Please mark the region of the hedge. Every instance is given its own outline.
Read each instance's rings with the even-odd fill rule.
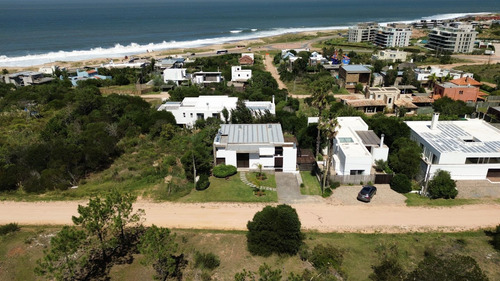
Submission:
[[[225,178],[229,176],[231,176],[237,173],[237,169],[236,167],[231,165],[219,164],[213,168],[213,175],[218,178]]]

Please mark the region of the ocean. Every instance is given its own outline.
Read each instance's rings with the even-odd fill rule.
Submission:
[[[57,61],[71,61],[95,58],[115,57],[140,53],[144,53],[148,50],[165,50],[175,48],[195,48],[208,45],[301,31],[336,28],[345,28],[359,22],[375,21],[380,23],[395,22],[408,22],[423,19],[445,19],[473,13],[500,12],[500,0],[469,1],[471,0],[312,0],[305,1],[291,0],[95,0],[0,0],[0,66],[28,66]]]

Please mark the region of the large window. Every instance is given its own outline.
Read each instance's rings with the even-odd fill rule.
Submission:
[[[490,158],[486,157],[469,157],[465,159],[465,164],[496,164],[500,163],[500,158],[498,157],[494,157]]]

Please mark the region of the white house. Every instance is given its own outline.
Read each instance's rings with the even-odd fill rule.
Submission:
[[[240,66],[232,66],[231,68],[231,72],[232,76],[231,81],[236,82],[247,82],[252,76],[252,70],[250,69],[242,69],[242,67]]]
[[[198,72],[192,73],[191,80],[193,84],[204,85],[202,86],[207,85],[213,83],[219,83],[224,80],[223,79],[221,72],[204,72],[202,71]]]
[[[333,164],[336,174],[341,175],[370,175],[372,166],[376,160],[380,159],[387,161],[389,149],[383,142],[384,136],[380,139],[373,131],[368,130],[368,126],[361,117],[338,117],[337,119],[339,126],[338,133],[334,142],[335,149],[333,157]]]
[[[285,142],[281,126],[280,124],[222,124],[213,144],[214,154],[214,163],[219,164],[223,164],[236,166],[240,170],[253,169],[257,169],[258,164],[261,164],[265,170],[271,170],[287,172],[296,172],[297,150],[295,143],[291,142]]]
[[[187,73],[185,68],[168,68],[163,71],[163,74],[164,82],[167,83],[172,80],[176,85],[180,85],[183,81],[188,81]]]
[[[229,114],[229,119],[231,110],[236,108],[238,97],[203,95],[205,96],[193,97],[185,97],[182,102],[167,102],[161,105],[158,109],[158,111],[163,111],[163,110],[171,112],[175,117],[177,124],[192,127],[198,119],[207,119],[210,117],[218,118],[223,120],[224,118],[221,112],[226,108]],[[272,102],[262,101],[244,101],[245,105],[255,114],[261,114],[268,111],[272,114],[275,114],[275,109],[274,98]]]
[[[418,68],[413,71],[415,71],[416,79],[420,82],[427,83],[428,79],[429,81],[429,76],[433,75],[433,74],[438,78],[442,78],[448,76],[452,78],[450,80],[458,79],[463,77],[467,77],[474,78],[472,73],[451,69],[442,69],[438,67],[432,66],[431,65],[430,69]]]
[[[453,180],[483,180],[489,178],[496,178],[500,177],[500,130],[494,127],[482,120],[476,119],[471,119],[456,121],[439,121],[439,114],[435,113],[431,121],[405,121],[411,130],[411,139],[417,142],[423,150],[423,160],[425,168],[424,172],[427,180],[432,177],[438,169],[449,171]]]
[[[389,50],[380,50],[376,53],[372,55],[372,59],[375,60],[384,60],[394,62],[399,61],[404,63],[407,59],[407,52],[397,50],[393,50],[387,49]]]

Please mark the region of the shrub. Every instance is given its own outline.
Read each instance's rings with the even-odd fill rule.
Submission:
[[[495,249],[499,251],[500,251],[500,226],[499,224],[496,228],[496,232],[493,233],[493,237],[492,244]]]
[[[330,189],[334,190],[335,189],[339,187],[340,187],[341,183],[337,181],[333,182],[330,184]]]
[[[20,229],[20,228],[17,223],[8,223],[10,224],[2,225],[0,227],[0,235],[5,235],[12,232],[19,231]]]
[[[213,175],[218,178],[224,178],[230,176],[231,176],[237,173],[237,169],[236,167],[231,165],[219,164],[213,168]]]
[[[428,186],[428,190],[430,197],[434,199],[438,198],[451,199],[455,198],[458,194],[458,190],[456,188],[456,184],[454,180],[452,180],[449,172],[442,170],[438,170],[434,176],[429,182]]]
[[[439,257],[433,254],[426,254],[423,260],[417,266],[415,270],[411,272],[406,280],[462,280],[486,281],[488,279],[480,267],[475,259],[469,256],[455,255]]]
[[[305,186],[304,182],[303,184],[302,182],[300,185],[301,188],[304,188]]]
[[[196,186],[196,190],[204,190],[208,188],[210,184],[208,176],[205,174],[201,174],[198,181],[197,180]]]
[[[330,197],[332,194],[332,189],[328,187],[327,189],[326,187],[323,193],[322,196],[324,198]]]
[[[315,246],[311,252],[309,260],[313,265],[317,269],[321,271],[326,271],[331,268],[335,269],[338,273],[342,274],[341,266],[343,261],[343,251],[333,246],[329,245],[320,245]]]
[[[404,270],[399,261],[395,259],[389,259],[385,258],[380,264],[376,266],[372,266],[373,273],[369,275],[369,279],[375,281],[394,281],[405,280],[407,274]]]
[[[302,244],[303,236],[300,230],[301,224],[298,216],[296,210],[288,205],[279,205],[275,207],[267,206],[261,211],[254,215],[253,220],[247,223],[248,232],[247,235],[247,246],[250,253],[254,255],[268,256],[274,253],[283,254],[295,255]]]
[[[193,265],[197,268],[207,269],[212,270],[216,268],[220,265],[220,260],[218,256],[212,253],[201,253],[197,251],[195,254],[195,265]]]
[[[392,179],[390,183],[390,185],[391,189],[399,193],[407,193],[411,191],[412,190],[411,183],[410,179],[404,174],[396,174]]]

